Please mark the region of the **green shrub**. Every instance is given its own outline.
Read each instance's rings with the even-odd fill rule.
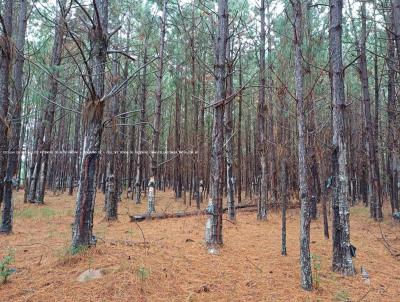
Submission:
[[[11,263],[15,262],[14,261],[14,252],[15,251],[9,250],[8,254],[4,256],[2,260],[0,262],[0,282],[3,284],[7,282],[8,278],[11,274],[15,272],[15,270],[16,269],[10,268]]]

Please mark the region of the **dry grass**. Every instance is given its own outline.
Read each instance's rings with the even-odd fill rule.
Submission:
[[[271,213],[267,222],[257,222],[255,213],[238,213],[238,224],[224,223],[224,246],[218,255],[208,255],[203,243],[204,216],[140,222],[140,226],[149,245],[140,244],[143,240],[141,232],[136,224],[129,222],[128,214],[145,212],[146,205],[134,205],[132,201],[122,200],[119,221],[114,223],[104,222],[102,209],[104,200],[100,193],[97,198],[95,224],[95,233],[99,239],[98,246],[73,256],[68,254],[70,242],[75,198],[65,195],[56,197],[49,193],[44,206],[23,205],[21,192],[16,196],[14,232],[11,236],[2,236],[0,240],[0,256],[4,255],[9,247],[15,249],[15,261],[13,265],[17,270],[8,283],[0,286],[0,301],[7,301],[320,301],[400,301],[400,262],[392,257],[381,242],[378,224],[368,218],[368,210],[362,207],[353,208],[351,219],[352,242],[357,248],[356,268],[358,272],[362,264],[371,276],[371,285],[364,284],[360,275],[350,278],[344,278],[330,271],[331,241],[323,238],[322,224],[320,220],[312,223],[312,253],[319,256],[321,264],[319,289],[309,293],[300,290],[298,257],[299,245],[299,227],[298,210],[289,210],[288,215],[288,257],[280,256],[280,213]],[[189,208],[182,205],[182,201],[174,201],[171,192],[157,193],[157,211],[165,210],[172,212]],[[381,228],[394,247],[400,248],[399,225],[386,216]],[[76,281],[78,275],[89,268],[102,268],[106,274],[102,279],[81,283]]]

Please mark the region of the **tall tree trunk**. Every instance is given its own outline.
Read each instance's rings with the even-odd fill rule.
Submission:
[[[110,145],[112,149],[109,160],[107,164],[106,183],[107,184],[105,197],[106,217],[105,217],[107,221],[117,220],[118,216],[118,205],[120,189],[121,175],[119,165],[121,158],[120,142],[119,133],[119,125],[118,127],[119,120],[118,116],[120,103],[120,96],[114,95],[111,101],[111,113],[111,130]],[[113,86],[117,85],[119,77],[119,63],[116,54],[114,54],[112,65]]]
[[[176,76],[176,86],[175,109],[175,150],[177,153],[175,160],[174,171],[174,180],[175,198],[182,198],[182,175],[180,155],[181,143],[180,135],[181,131],[180,127],[181,115],[181,98],[180,73],[177,67]]]
[[[316,135],[315,131],[316,127],[315,116],[315,98],[313,78],[312,70],[310,65],[307,65],[306,70],[305,85],[308,90],[307,97],[305,100],[306,109],[308,113],[306,124],[307,134],[307,152],[309,161],[307,164],[310,170],[308,182],[309,182],[311,205],[311,213],[312,219],[317,219],[317,205],[321,198],[321,189],[319,173],[319,168],[316,150]],[[307,62],[313,62],[314,49],[313,45],[312,36],[313,22],[312,24],[313,17],[311,13],[312,7],[312,0],[307,3],[305,16],[306,28],[306,48],[305,55]]]
[[[155,184],[154,191],[158,187],[160,182],[159,175],[157,175],[158,155],[161,125],[161,115],[162,93],[162,86],[164,67],[164,51],[165,43],[167,6],[167,0],[163,0],[162,5],[163,6],[161,19],[160,34],[159,65],[158,63],[156,90],[155,106],[154,125],[154,129],[152,145],[151,165],[150,170],[151,176],[154,177]],[[148,198],[148,213],[155,212],[155,208],[154,199]]]
[[[228,0],[218,0],[218,12],[217,35],[215,38],[215,52],[214,65],[215,87],[216,91],[213,118],[212,143],[210,182],[210,188],[211,198],[207,210],[207,212],[210,216],[206,224],[206,242],[210,248],[223,243],[222,232],[222,219],[223,209],[222,205],[223,183],[223,168],[224,160],[223,156],[224,146],[224,106],[226,97],[225,82],[225,59],[227,43],[228,13]]]
[[[395,40],[397,51],[397,58],[399,62],[399,67],[400,65],[400,0],[391,0],[392,8],[392,19],[394,32]]]
[[[2,223],[0,229],[0,233],[10,233],[12,230],[13,209],[12,190],[12,179],[17,174],[18,158],[18,153],[20,144],[21,121],[21,117],[23,93],[23,76],[24,54],[25,39],[27,23],[27,0],[20,0],[19,7],[18,26],[16,34],[16,48],[18,51],[14,67],[14,80],[15,88],[13,92],[13,101],[14,99],[11,127],[11,135],[8,147],[9,150],[6,173],[4,183],[3,203],[2,214]]]
[[[333,114],[332,118],[333,122],[333,134],[332,143],[333,147],[332,156],[333,180],[333,192],[332,209],[333,213],[332,232],[333,250],[332,267],[333,271],[339,272],[345,275],[353,275],[355,272],[350,252],[350,234],[349,219],[348,190],[346,154],[345,127],[344,122],[346,105],[345,105],[344,82],[344,71],[342,57],[342,14],[343,0],[330,0],[330,24],[329,39],[331,76],[332,102]]]
[[[379,167],[376,154],[376,148],[371,110],[368,77],[366,50],[366,41],[367,37],[366,26],[366,5],[363,1],[361,8],[361,16],[362,20],[360,44],[360,58],[359,62],[360,76],[362,84],[362,92],[364,108],[365,130],[367,138],[368,154],[371,186],[370,201],[371,217],[377,220],[383,218],[382,210],[380,186]]]
[[[227,195],[228,217],[231,221],[236,219],[235,207],[234,192],[233,159],[233,144],[234,140],[233,135],[233,119],[232,115],[233,105],[233,100],[226,105],[225,110],[225,142],[226,148],[226,173]],[[233,95],[233,61],[231,57],[231,53],[233,50],[233,38],[230,38],[226,51],[227,69],[226,88],[226,92],[228,96]],[[227,31],[228,34],[228,28]]]
[[[8,139],[9,127],[7,117],[9,106],[9,88],[11,71],[12,53],[12,42],[13,8],[14,0],[5,0],[3,4],[2,11],[1,35],[0,37],[1,41],[0,46],[0,203],[2,202],[3,196],[3,180],[6,174],[7,162]]]
[[[84,123],[85,128],[83,142],[83,152],[82,156],[79,186],[76,203],[75,219],[72,234],[72,247],[75,249],[81,246],[90,246],[96,243],[95,235],[93,237],[93,221],[96,192],[96,174],[100,149],[102,132],[103,125],[102,125],[104,106],[104,89],[105,67],[107,60],[108,34],[108,0],[94,0],[93,4],[97,7],[93,17],[95,23],[90,30],[90,41],[92,49],[91,67],[90,65],[92,87],[90,92],[90,96],[87,100],[83,109]]]
[[[260,59],[259,82],[259,95],[257,112],[258,140],[257,144],[258,148],[257,148],[260,159],[261,171],[261,178],[260,182],[261,190],[260,198],[258,203],[258,207],[257,218],[260,220],[266,220],[267,216],[267,209],[266,205],[267,195],[267,180],[266,145],[265,141],[266,131],[266,126],[265,117],[266,113],[265,98],[265,87],[266,83],[265,74],[265,42],[266,38],[265,21],[265,0],[261,0],[260,14],[261,16],[260,49]]]
[[[79,154],[80,156],[79,147],[80,129],[81,123],[81,117],[79,113],[75,113],[74,127],[74,131],[73,148],[74,152],[72,156],[71,163],[71,172],[69,188],[68,195],[73,195],[74,185],[74,184],[76,180],[78,171],[77,170],[77,164],[79,161]],[[81,99],[79,102],[78,110],[82,107],[81,104]]]
[[[242,143],[242,110],[243,96],[242,91],[240,91],[238,97],[239,98],[238,102],[238,106],[237,131],[237,182],[236,180],[237,188],[237,196],[238,204],[240,204],[242,199]],[[242,80],[242,45],[240,40],[239,43],[239,89],[243,86]]]
[[[144,171],[144,156],[140,153],[144,152],[145,146],[145,134],[146,112],[147,90],[147,66],[146,68],[148,57],[147,58],[148,37],[147,32],[146,35],[143,50],[143,71],[141,79],[141,90],[139,100],[140,112],[140,116],[138,134],[138,153],[136,165],[136,177],[135,181],[136,193],[136,204],[141,203],[141,191]]]
[[[287,256],[285,255],[287,255],[286,224],[286,213],[288,198],[288,177],[287,172],[288,168],[287,166],[286,159],[282,158],[281,161],[281,194],[282,202],[281,200],[282,205],[281,207],[282,215],[281,220],[282,218],[281,233],[281,255]]]
[[[312,275],[310,253],[310,225],[311,213],[307,173],[306,134],[306,121],[304,97],[303,86],[303,71],[302,62],[303,58],[302,53],[303,33],[302,18],[303,16],[302,11],[303,9],[301,0],[297,0],[293,3],[294,27],[295,68],[295,80],[297,107],[298,147],[298,163],[299,191],[301,206],[300,229],[300,254],[301,276],[301,287],[306,290],[311,290],[313,285],[312,280]]]
[[[397,167],[397,160],[398,155],[397,148],[395,148],[395,143],[397,119],[396,113],[397,111],[395,83],[396,77],[396,64],[394,38],[392,28],[388,28],[387,31],[388,40],[387,45],[387,56],[386,61],[388,73],[387,90],[387,96],[388,100],[387,109],[388,118],[387,131],[387,148],[388,152],[387,159],[388,187],[392,213],[396,210],[399,211],[398,190]]]

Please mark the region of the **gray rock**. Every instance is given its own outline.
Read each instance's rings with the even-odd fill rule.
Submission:
[[[84,282],[96,279],[98,279],[102,278],[104,274],[103,273],[101,269],[88,269],[80,274],[77,279],[78,282]]]

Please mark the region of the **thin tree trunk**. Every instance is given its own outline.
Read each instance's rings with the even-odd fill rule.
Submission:
[[[242,125],[242,110],[243,96],[241,90],[239,93],[238,107],[237,130],[237,182],[236,180],[237,188],[237,194],[238,204],[240,204],[242,200],[242,144],[242,133],[241,129]],[[241,41],[239,41],[239,87],[242,87],[243,83],[242,82],[242,52],[241,47],[242,49]]]
[[[285,159],[281,159],[281,195],[282,199],[281,203],[282,209],[281,207],[282,215],[281,237],[281,255],[287,256],[286,232],[286,212],[288,200],[288,181],[287,168],[288,170],[287,164]]]
[[[155,184],[154,191],[159,187],[159,181],[160,183],[159,175],[157,175],[158,166],[158,156],[161,122],[162,88],[163,75],[164,69],[164,51],[165,43],[167,6],[167,0],[162,0],[162,11],[160,31],[160,38],[159,61],[157,75],[155,106],[154,124],[154,128],[152,146],[151,165],[150,169],[151,177],[154,177]],[[148,213],[155,212],[155,207],[154,200],[148,199]]]
[[[145,145],[145,132],[146,112],[147,90],[147,66],[146,68],[148,58],[147,57],[148,37],[146,33],[143,50],[143,66],[144,66],[142,75],[141,80],[140,105],[140,116],[138,134],[138,151],[136,167],[136,178],[135,182],[136,192],[136,204],[141,204],[141,190],[143,179],[144,161],[144,157],[141,153],[145,151],[144,149]]]
[[[364,107],[365,129],[367,138],[369,166],[371,186],[370,203],[371,215],[375,220],[382,219],[383,216],[382,211],[381,197],[380,186],[379,167],[376,154],[376,147],[374,135],[373,123],[371,115],[369,87],[366,52],[366,41],[367,37],[366,28],[366,5],[364,1],[361,7],[362,21],[360,45],[360,60],[359,62],[360,76],[362,84],[362,91]]]
[[[119,127],[118,125],[119,121],[118,116],[120,103],[120,99],[118,95],[115,95],[111,101],[111,113],[111,131],[110,144],[111,148],[115,148],[111,152],[107,167],[106,180],[106,192],[105,196],[106,220],[111,221],[118,219],[118,206],[120,187],[121,172],[119,167],[119,163],[121,160],[121,154],[119,138]],[[119,64],[118,60],[115,53],[112,64],[113,86],[117,84],[119,76]]]
[[[181,144],[181,140],[180,135],[181,131],[180,127],[181,117],[181,97],[180,74],[177,68],[176,77],[177,75],[176,84],[175,109],[175,150],[177,153],[175,160],[174,183],[175,194],[175,198],[177,199],[182,197],[182,180],[181,159],[180,154]]]
[[[231,221],[236,219],[235,207],[234,192],[233,159],[233,144],[234,140],[233,133],[233,119],[232,115],[233,105],[233,101],[230,101],[225,108],[225,125],[226,165],[226,173],[227,195],[228,217]],[[226,92],[228,96],[233,94],[233,62],[231,57],[231,53],[233,50],[233,41],[230,41],[226,50],[227,52],[227,72],[228,76],[226,80]],[[228,28],[227,31],[228,34]]]
[[[267,209],[266,205],[267,193],[267,177],[266,148],[265,137],[266,133],[265,128],[266,123],[265,120],[266,109],[265,104],[265,87],[266,83],[265,74],[265,42],[266,38],[265,21],[265,0],[261,0],[260,15],[261,15],[260,52],[260,59],[259,82],[259,96],[257,112],[258,138],[258,153],[260,158],[261,170],[261,181],[260,185],[261,187],[261,191],[260,198],[258,204],[258,211],[257,218],[260,220],[267,220]]]
[[[396,210],[399,211],[398,191],[397,166],[396,160],[398,152],[396,152],[397,148],[395,148],[396,126],[397,119],[396,114],[397,110],[395,85],[396,73],[396,64],[394,38],[391,28],[387,29],[388,42],[387,43],[387,56],[386,60],[388,73],[387,92],[388,103],[387,106],[388,121],[387,128],[387,150],[388,148],[387,163],[388,182],[389,190],[389,195],[392,213]]]

